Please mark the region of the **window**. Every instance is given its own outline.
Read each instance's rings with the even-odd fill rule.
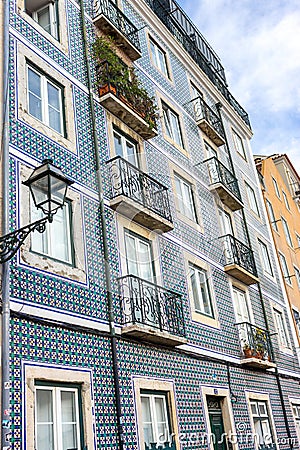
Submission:
[[[267,401],[260,401],[250,400],[250,405],[252,418],[254,426],[255,435],[255,439],[260,449],[261,448],[266,448],[272,445],[274,440],[273,437],[269,415],[268,410]]]
[[[297,246],[300,248],[300,235],[299,235],[296,233]]]
[[[80,418],[82,415],[80,410],[81,400],[81,396],[80,387],[75,385],[67,385],[60,384],[52,386],[43,382],[35,381],[35,425],[36,447],[39,450],[57,450],[83,448],[84,444],[81,430]]]
[[[189,183],[178,175],[174,173],[174,177],[177,197],[178,202],[178,206],[179,212],[185,216],[192,221],[197,222],[197,218],[196,213],[194,201],[192,187]]]
[[[58,1],[49,2],[45,4],[45,2],[36,2],[33,0],[26,0],[25,5],[26,11],[42,28],[56,39],[58,39],[58,19],[57,21],[58,13]]]
[[[135,166],[139,168],[139,164],[137,148],[137,143],[116,129],[113,130],[114,146],[115,154],[122,157],[128,161]]]
[[[153,282],[155,277],[152,249],[151,242],[148,240],[132,232],[125,228],[125,245],[127,268],[127,273],[141,278],[148,281]]]
[[[279,253],[279,259],[280,261],[283,274],[284,277],[286,282],[291,285],[292,284],[291,280],[287,263],[285,256],[283,254]]]
[[[189,267],[189,274],[191,283],[193,300],[194,304],[195,312],[209,316],[214,317],[212,306],[212,302],[210,288],[207,271],[194,265],[190,264]]]
[[[166,52],[159,47],[157,43],[150,39],[150,45],[151,55],[153,63],[166,77],[170,78],[168,69],[167,62]]]
[[[290,247],[293,247],[293,245],[291,237],[288,226],[287,221],[282,217],[281,219],[283,227],[284,232],[286,239],[287,242]]]
[[[275,326],[278,334],[278,338],[279,344],[281,347],[288,348],[289,344],[287,336],[286,329],[283,316],[283,313],[274,308],[274,310]]]
[[[178,145],[183,148],[184,148],[182,134],[179,117],[166,103],[162,102],[163,117],[165,128],[166,135],[173,141]]]
[[[205,141],[204,140],[205,149],[207,154],[207,158],[211,158],[213,157],[218,158],[218,154],[216,150],[210,145]]]
[[[300,270],[296,267],[294,265],[295,275],[297,282],[299,290],[300,290]]]
[[[259,240],[259,245],[262,263],[264,271],[270,275],[273,276],[273,272],[272,268],[268,251],[266,244]]]
[[[141,391],[140,398],[141,396],[141,402],[144,442],[145,445],[152,448],[152,444],[155,443],[159,446],[171,441],[170,425],[169,420],[168,403],[167,394],[159,391],[153,392]]]
[[[253,188],[247,183],[246,182],[246,187],[249,203],[249,205],[252,211],[256,213],[259,217],[259,212],[257,202],[255,193]]]
[[[271,202],[268,200],[266,200],[267,208],[268,209],[270,222],[273,229],[278,232],[278,227],[277,222],[275,218],[274,211]]]
[[[246,157],[246,154],[242,138],[233,130],[233,136],[236,150],[244,159],[248,159]]]
[[[282,190],[283,197],[285,205],[288,210],[290,210],[290,207],[286,193]]]
[[[31,235],[31,251],[48,256],[49,257],[69,264],[73,264],[73,256],[71,232],[71,202],[67,201],[63,208],[59,209],[53,217],[53,223],[46,223],[46,229],[44,233],[40,233],[36,232]],[[31,220],[34,221],[41,219],[44,215],[42,211],[36,208],[33,202],[31,202]]]
[[[27,68],[27,80],[28,108],[29,114],[30,114],[56,131],[61,134],[64,134],[63,117],[62,107],[63,105],[63,91],[61,87],[45,75],[39,72],[34,68],[28,65]]]
[[[298,437],[299,442],[300,440],[300,404],[298,404],[292,403],[292,407],[293,415],[295,423],[297,435]]]
[[[277,181],[276,180],[273,176],[272,179],[276,195],[279,199],[281,198],[280,193],[280,192]]]

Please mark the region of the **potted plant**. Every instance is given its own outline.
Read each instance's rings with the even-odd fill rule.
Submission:
[[[154,98],[149,95],[136,74],[134,68],[128,66],[119,58],[114,49],[115,44],[112,38],[98,37],[93,46],[93,53],[98,65],[97,78],[97,84],[99,88],[100,97],[106,93],[111,92],[119,97],[119,99],[130,107],[146,121],[149,125],[150,130],[156,127],[158,116]]]
[[[243,351],[246,358],[249,358],[253,356],[253,350],[250,346],[250,345],[246,343],[243,347]]]
[[[264,359],[265,351],[265,347],[263,343],[257,343],[255,347],[256,356],[255,354],[255,356],[259,359]]]

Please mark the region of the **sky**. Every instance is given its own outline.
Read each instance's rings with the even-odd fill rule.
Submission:
[[[300,0],[178,0],[178,2],[196,25],[220,58],[224,68],[230,91],[237,100],[249,114],[252,130],[254,134],[251,143],[253,153],[271,155],[275,153],[287,153],[300,177]]]

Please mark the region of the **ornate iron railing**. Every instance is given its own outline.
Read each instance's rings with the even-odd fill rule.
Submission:
[[[242,201],[237,179],[228,168],[215,157],[212,157],[204,161],[207,164],[211,181],[211,184],[222,183],[238,200]]]
[[[232,235],[229,234],[221,237],[223,241],[225,257],[226,261],[226,265],[235,264],[246,270],[253,275],[257,277],[257,271],[254,258],[253,251],[246,245],[240,241]]]
[[[102,14],[123,34],[138,51],[141,51],[139,39],[138,34],[138,30],[135,26],[127,17],[117,6],[115,3],[110,0],[95,0],[94,5],[95,17]]]
[[[132,89],[132,83],[123,81],[128,79],[128,71],[130,70],[128,66],[120,60],[120,72],[115,73],[115,68],[110,65],[107,61],[103,61],[97,68],[99,92],[100,97],[107,93],[111,93],[129,107],[145,121],[146,121],[153,130],[156,127],[158,118],[157,107],[154,101],[154,98],[150,97],[145,89],[139,86],[138,89]]]
[[[119,156],[117,156],[106,162],[109,166],[111,179],[111,199],[123,195],[138,203],[144,207],[149,209],[170,222],[172,222],[171,210],[170,207],[168,193],[168,188],[166,187],[149,175],[145,173],[123,158]]]
[[[215,131],[225,140],[225,135],[221,119],[215,111],[204,101],[200,96],[192,100],[192,102],[195,114],[195,119],[197,122],[201,120],[206,120]]]
[[[174,335],[185,337],[185,325],[183,313],[182,300],[181,295],[170,290],[164,288],[153,283],[142,279],[134,275],[129,275],[118,278],[121,304],[122,318],[122,325],[137,324],[143,324]]]
[[[271,342],[269,332],[248,322],[243,322],[236,324],[241,345],[243,352],[244,357],[248,358],[253,357],[263,360],[266,360],[271,362],[274,360]]]
[[[183,47],[226,99],[246,124],[251,128],[248,114],[232,95],[228,90],[225,79],[224,70],[214,52],[197,29],[187,17],[178,3],[172,0],[172,6],[174,6],[171,11],[170,3],[163,0],[145,0],[150,7],[177,40],[181,43]],[[184,29],[180,21],[183,17],[186,24]],[[185,28],[187,28],[191,31],[187,32]]]

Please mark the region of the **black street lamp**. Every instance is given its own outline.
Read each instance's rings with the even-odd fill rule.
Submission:
[[[61,169],[54,165],[52,159],[47,159],[43,161],[42,165],[35,169],[29,179],[22,183],[29,187],[35,205],[37,209],[41,209],[47,216],[31,224],[27,225],[4,236],[0,237],[0,264],[1,264],[11,259],[20,247],[28,235],[35,230],[41,233],[45,231],[47,222],[52,222],[53,216],[58,210],[64,206],[68,186],[74,183],[62,174]]]

